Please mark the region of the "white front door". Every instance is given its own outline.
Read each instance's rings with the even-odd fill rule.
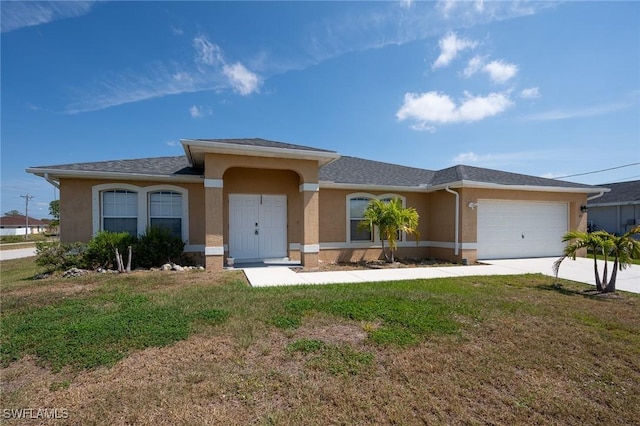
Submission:
[[[232,194],[229,197],[229,255],[237,259],[251,259],[282,258],[287,256],[287,195]]]

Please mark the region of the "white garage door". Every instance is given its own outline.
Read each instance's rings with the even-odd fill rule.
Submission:
[[[566,243],[561,242],[563,236],[568,230],[568,205],[564,203],[479,200],[477,208],[478,221],[477,240],[478,259],[538,257],[561,256]]]

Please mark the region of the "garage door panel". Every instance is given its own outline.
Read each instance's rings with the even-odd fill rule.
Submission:
[[[566,203],[524,202],[520,201],[480,200],[478,204],[478,229],[477,233],[478,255],[479,259],[559,256],[563,252],[564,244],[561,240],[568,229],[568,207]]]

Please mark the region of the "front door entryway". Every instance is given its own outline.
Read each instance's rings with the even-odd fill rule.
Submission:
[[[229,194],[229,256],[239,260],[249,260],[283,258],[287,256],[287,195],[235,194]]]

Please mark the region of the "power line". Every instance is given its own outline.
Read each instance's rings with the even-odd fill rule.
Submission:
[[[582,176],[592,174],[599,173],[612,170],[628,167],[640,164],[640,162],[635,162],[637,163],[632,163],[624,165],[600,170],[581,173],[563,176],[557,177],[554,178],[556,179],[562,179],[571,177]]]

